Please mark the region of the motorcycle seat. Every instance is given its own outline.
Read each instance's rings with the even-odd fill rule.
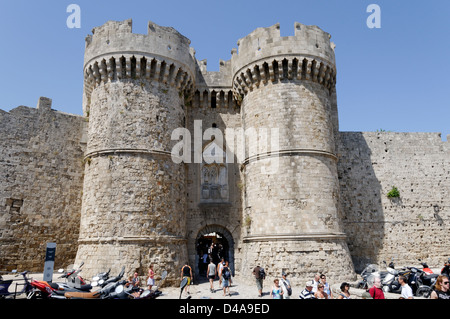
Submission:
[[[92,289],[92,285],[90,284],[85,284],[87,285],[82,285],[77,289],[84,291],[90,291]]]
[[[424,275],[423,278],[427,280],[430,280],[439,276],[438,274],[430,274],[428,275]]]
[[[63,295],[67,298],[70,299],[91,299],[100,298],[100,291],[97,291],[93,292],[67,292]]]
[[[50,287],[56,290],[59,290],[59,285],[56,283],[51,282],[50,284],[49,282]]]

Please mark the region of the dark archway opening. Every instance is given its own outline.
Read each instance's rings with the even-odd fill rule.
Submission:
[[[201,280],[207,279],[207,268],[211,258],[216,266],[224,257],[224,260],[229,262],[229,267],[234,275],[234,243],[231,234],[224,228],[220,226],[213,227],[209,226],[208,229],[204,229],[200,231],[195,242],[196,248],[195,273],[197,278]]]
[[[213,260],[213,263],[217,265],[223,257],[225,261],[229,261],[230,254],[229,253],[229,244],[226,238],[222,234],[217,232],[213,232],[213,233],[202,235],[197,241],[196,249],[199,261],[197,266],[199,271],[199,275],[203,277],[207,277],[206,271],[211,259]]]

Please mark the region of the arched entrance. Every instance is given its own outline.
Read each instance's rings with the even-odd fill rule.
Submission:
[[[198,279],[206,278],[206,268],[209,263],[209,258],[212,258],[214,263],[217,264],[222,257],[228,262],[233,275],[235,274],[234,255],[234,241],[232,235],[225,227],[218,225],[208,225],[198,232],[195,242],[196,255],[195,262],[195,274]],[[206,265],[203,261],[203,257],[206,252],[207,255],[206,260]]]

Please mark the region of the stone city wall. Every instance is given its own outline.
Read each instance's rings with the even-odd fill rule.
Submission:
[[[419,258],[426,261],[431,265],[439,266],[448,258],[449,244],[447,238],[450,226],[450,143],[442,141],[439,133],[349,132],[341,132],[340,136],[338,169],[341,193],[341,203],[343,211],[343,221],[349,247],[356,269],[362,270],[366,263],[382,263],[384,259],[388,264],[392,257],[396,265],[416,264]],[[401,197],[395,198],[388,198],[387,194],[394,186],[398,188]]]
[[[0,270],[43,271],[46,243],[51,242],[57,243],[55,267],[65,267],[73,262],[77,249],[83,179],[83,156],[86,145],[86,118],[79,116],[66,114],[51,109],[51,99],[40,98],[37,108],[20,106],[8,112],[0,111],[0,266]]]

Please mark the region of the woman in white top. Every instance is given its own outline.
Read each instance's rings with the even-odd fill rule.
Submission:
[[[324,291],[328,296],[329,299],[331,299],[333,298],[329,283],[326,282],[326,276],[323,274],[321,274],[320,278],[320,282],[322,283],[324,287]]]

